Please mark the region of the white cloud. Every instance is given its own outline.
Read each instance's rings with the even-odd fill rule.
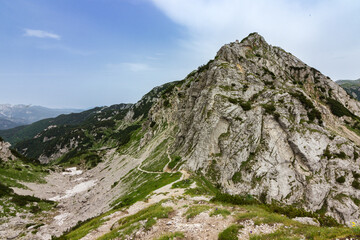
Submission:
[[[57,39],[58,41],[61,37],[59,35],[52,33],[41,30],[28,29],[24,29],[24,36],[30,37],[45,38]]]
[[[39,49],[48,50],[58,50],[71,54],[76,55],[89,56],[95,53],[92,51],[81,50],[69,47],[63,45],[59,45],[55,44],[57,45],[44,45],[38,46]]]
[[[128,70],[132,72],[140,72],[153,70],[153,68],[149,66],[149,65],[145,63],[135,62],[123,62],[125,63],[115,64],[108,64],[107,67],[108,69],[113,70]]]
[[[356,65],[360,52],[360,31],[358,31],[360,24],[360,0],[314,0],[309,1],[297,0],[258,0],[254,1],[244,0],[151,0],[159,9],[173,21],[187,29],[187,36],[179,41],[184,48],[188,50],[189,54],[202,56],[206,59],[212,58],[216,52],[223,44],[246,37],[250,32],[259,32],[271,44],[280,46],[296,55],[304,61],[336,79],[341,77],[350,78],[360,77],[360,70]],[[336,60],[340,57],[346,57],[347,61]]]

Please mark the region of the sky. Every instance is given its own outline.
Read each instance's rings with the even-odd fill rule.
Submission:
[[[214,57],[221,46],[237,39],[241,40],[253,31],[262,35],[269,44],[281,47],[333,79],[360,79],[360,1],[356,0],[182,0],[60,0],[56,1],[42,0],[0,0],[0,103],[41,105],[56,108],[79,108],[83,109],[121,103],[134,103],[154,87],[170,81],[181,80],[190,72]]]

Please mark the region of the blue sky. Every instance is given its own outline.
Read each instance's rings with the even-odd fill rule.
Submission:
[[[260,0],[254,1],[232,0],[63,0],[54,1],[44,0],[0,0],[0,82],[1,86],[0,103],[43,105],[49,107],[61,107],[84,108],[127,102],[135,102],[153,87],[169,81],[182,79],[191,71],[215,56],[217,50],[225,43],[246,37],[251,32],[258,31],[270,44],[280,46],[334,79],[360,79],[359,57],[360,53],[360,1],[352,0],[319,0],[315,1],[291,0]]]

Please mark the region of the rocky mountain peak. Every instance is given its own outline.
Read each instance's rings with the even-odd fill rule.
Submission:
[[[325,208],[329,215],[344,223],[360,217],[359,207],[350,199],[360,198],[360,192],[356,176],[360,171],[359,165],[360,139],[357,130],[360,125],[360,104],[348,96],[345,91],[329,78],[283,49],[269,45],[260,34],[253,33],[243,40],[224,45],[218,52],[215,58],[193,72],[169,94],[157,102],[150,112],[149,119],[154,126],[166,123],[176,127],[175,140],[172,150],[185,158],[184,167],[203,174],[221,187],[223,191],[233,194],[251,194],[268,202],[277,201],[285,204],[301,206],[310,211],[318,211]],[[343,175],[346,181],[340,183],[337,179]],[[157,131],[151,129],[149,136],[155,136]],[[344,199],[338,200],[339,196],[344,196]]]
[[[240,42],[240,41],[237,40],[228,44],[226,44],[222,47],[221,47],[216,56],[215,59],[226,60],[224,61],[234,62],[240,58],[245,58],[247,53],[251,52],[260,56],[264,54],[268,51],[270,47],[263,37],[259,34],[255,32],[250,34]]]

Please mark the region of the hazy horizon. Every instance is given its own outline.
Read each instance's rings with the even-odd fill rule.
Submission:
[[[88,109],[97,106],[106,106],[122,103],[134,103],[154,87],[170,81],[181,80],[190,72],[214,57],[218,49],[226,43],[242,39],[252,32],[259,32],[269,44],[279,46],[334,80],[359,78],[358,57],[360,53],[359,33],[360,19],[360,2],[353,0],[314,1],[290,0],[259,1],[229,0],[107,0],[50,1],[42,0],[0,0],[0,78],[1,88],[0,103],[37,105],[52,108]]]

